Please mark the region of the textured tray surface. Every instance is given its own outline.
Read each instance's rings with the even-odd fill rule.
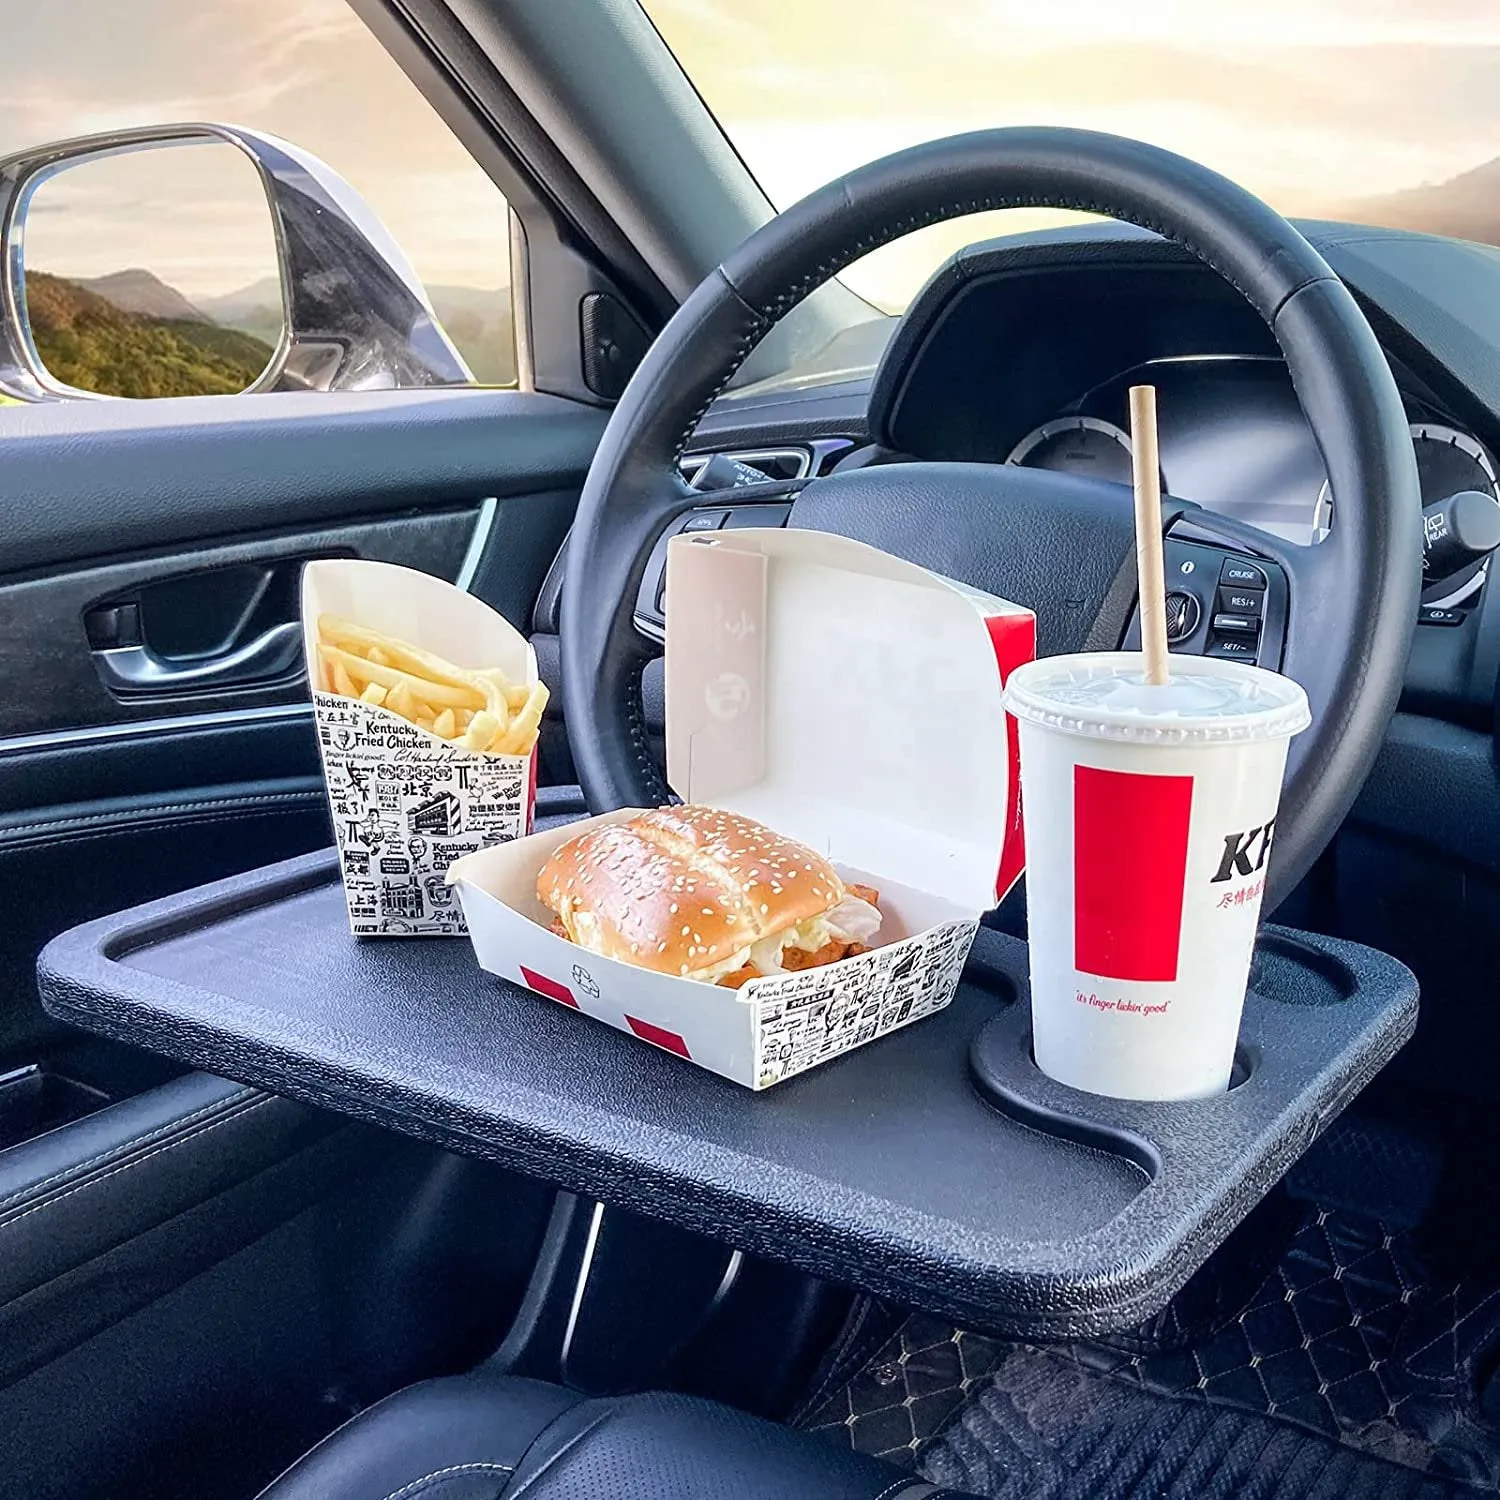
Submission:
[[[1415,987],[1398,964],[1355,946],[1321,943],[1321,954],[1280,941],[1263,966],[1262,995],[1247,1010],[1247,1033],[1264,1066],[1224,1101],[1115,1115],[1039,1076],[1023,1052],[1025,946],[1000,934],[983,933],[966,982],[947,1011],[759,1096],[481,972],[461,940],[352,941],[330,857],[316,854],[77,929],[51,944],[40,965],[45,1001],[56,1016],[220,1073],[394,1127],[845,1281],[990,1328],[1033,1334],[1092,1333],[1131,1322],[1159,1308],[1332,1115],[1402,1042],[1415,1018]],[[984,1101],[968,1080],[969,1043],[990,1021],[1003,1031],[999,1065],[1018,1104],[1004,1114]],[[1034,1125],[1087,1103],[1093,1123],[1076,1139]]]

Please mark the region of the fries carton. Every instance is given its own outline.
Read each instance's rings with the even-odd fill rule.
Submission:
[[[499,668],[511,682],[531,687],[538,680],[534,652],[522,634],[482,601],[442,580],[398,565],[356,560],[317,560],[305,566],[302,584],[302,618],[317,732],[353,934],[361,936],[463,935],[464,914],[444,876],[454,859],[530,832],[535,793],[535,755],[502,755],[466,749],[383,707],[321,690],[318,617],[329,613],[474,670]]]
[[[884,920],[878,948],[827,966],[753,980],[736,990],[660,974],[594,955],[547,930],[552,914],[535,898],[535,876],[555,847],[596,823],[629,819],[629,809],[468,856],[451,867],[482,967],[751,1088],[762,1089],[947,1006],[954,993],[980,917],[1016,882],[1023,865],[1016,726],[1002,710],[1002,681],[1035,652],[1035,621],[1030,611],[968,589],[852,540],[807,531],[745,530],[684,536],[669,545],[666,695],[669,780],[682,797],[745,814],[826,854],[844,878],[878,887]]]

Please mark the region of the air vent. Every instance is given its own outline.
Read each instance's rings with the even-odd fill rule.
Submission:
[[[797,447],[771,449],[739,450],[728,452],[725,456],[763,472],[770,478],[776,480],[797,480],[807,477],[812,465],[812,454],[809,449]],[[701,453],[685,456],[681,461],[680,468],[684,478],[691,485],[713,454]]]
[[[854,447],[854,440],[845,437],[816,438],[805,444],[749,449],[724,450],[727,457],[760,470],[775,481],[796,481],[826,473],[844,454]],[[705,463],[719,450],[686,454],[681,461],[680,468],[684,478],[692,485]]]

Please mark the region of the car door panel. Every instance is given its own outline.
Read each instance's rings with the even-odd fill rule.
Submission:
[[[63,1089],[85,1117],[60,1124],[44,1110],[0,1139],[0,1391],[215,1264],[326,1193],[381,1137],[337,1127],[330,1118],[199,1074],[172,1078],[138,1053],[63,1032],[44,1017],[34,995],[35,954],[50,936],[83,919],[328,843],[330,836],[301,652],[297,578],[307,558],[354,555],[409,565],[462,584],[524,627],[568,524],[604,418],[596,409],[518,392],[421,390],[133,402],[80,402],[7,411],[0,436],[0,840],[0,1088],[16,1068],[14,1088]]]
[[[302,562],[317,556],[356,556],[401,563],[453,580],[475,535],[480,508],[471,507],[215,543],[55,571],[0,587],[0,681],[10,690],[0,694],[0,736],[69,733],[81,727],[306,700],[297,604],[297,582]],[[263,679],[224,681],[223,665],[266,636],[290,631],[292,650]],[[130,684],[120,658],[139,657],[155,671]],[[99,621],[129,613],[131,623],[112,636],[103,634]],[[242,598],[260,580],[260,597]]]
[[[7,576],[243,533],[272,533],[395,512],[475,503],[483,497],[532,495],[581,485],[606,413],[554,397],[513,391],[431,389],[341,394],[283,394],[55,404],[7,409],[0,439],[0,531],[6,538],[0,569]]]

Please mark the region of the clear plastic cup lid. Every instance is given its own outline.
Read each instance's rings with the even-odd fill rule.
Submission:
[[[1037,659],[1014,670],[1005,691],[1005,708],[1018,719],[1058,731],[1093,738],[1165,745],[1252,743],[1293,736],[1309,726],[1311,717],[1305,690],[1289,678],[1240,661],[1219,658],[1173,657],[1170,683],[1160,686],[1146,684],[1143,660],[1138,652],[1078,654]]]

